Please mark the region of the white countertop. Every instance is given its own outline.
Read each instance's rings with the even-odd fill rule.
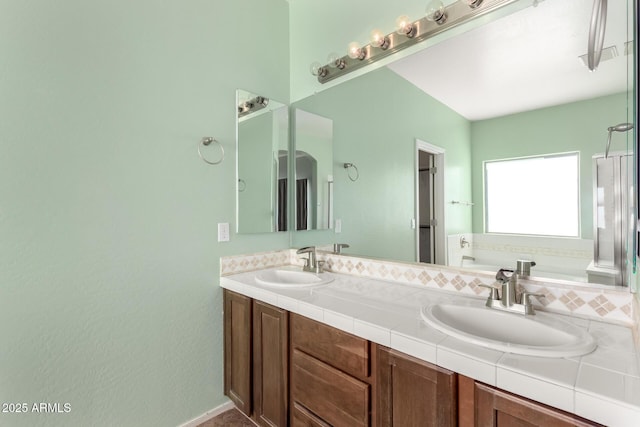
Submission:
[[[420,317],[420,308],[433,302],[466,300],[470,298],[447,292],[430,290],[418,286],[332,273],[322,273],[336,277],[333,282],[320,287],[299,289],[281,289],[258,284],[255,280],[257,271],[221,277],[220,286],[315,320],[494,386],[610,426],[640,426],[640,369],[631,329],[617,325],[559,315],[557,316],[589,331],[597,339],[598,347],[594,352],[580,357],[566,358],[551,358],[524,356],[497,351],[464,342],[444,334],[427,325]]]

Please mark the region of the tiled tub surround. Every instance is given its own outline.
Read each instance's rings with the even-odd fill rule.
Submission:
[[[623,291],[565,288],[557,284],[523,283],[527,289],[544,288],[554,299],[544,309],[557,307],[556,312],[573,313],[582,316],[561,316],[566,320],[586,329],[598,340],[598,349],[585,356],[561,359],[521,356],[488,349],[463,342],[436,331],[421,320],[419,310],[424,305],[439,301],[453,302],[458,298],[484,298],[483,288],[477,288],[479,283],[493,283],[493,277],[471,274],[446,268],[380,261],[341,255],[320,254],[335,276],[335,281],[319,288],[291,290],[270,288],[255,283],[256,271],[272,267],[301,264],[294,250],[221,258],[221,286],[273,305],[305,316],[489,384],[611,426],[640,426],[640,377],[639,358],[629,325],[634,317],[634,297]],[[625,326],[600,321],[600,319],[626,324]],[[613,307],[597,310],[602,304]]]
[[[449,266],[480,269],[484,266],[491,266],[497,270],[495,266],[515,268],[517,259],[534,260],[538,265],[532,269],[532,274],[569,280],[587,281],[587,268],[593,260],[593,253],[594,241],[589,239],[555,238],[547,237],[465,233],[447,236],[447,262]],[[476,259],[472,261],[461,259],[465,255]],[[467,243],[462,246],[460,242],[463,237]]]

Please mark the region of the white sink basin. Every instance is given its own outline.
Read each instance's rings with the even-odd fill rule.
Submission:
[[[596,348],[596,341],[586,330],[546,313],[538,312],[534,315],[526,316],[519,314],[505,312],[485,307],[482,302],[464,304],[434,304],[422,308],[421,313],[423,320],[433,327],[446,334],[468,342],[500,351],[525,355],[548,357],[571,357],[587,354]]]
[[[267,286],[285,288],[302,288],[323,285],[333,281],[334,277],[328,273],[314,273],[297,270],[277,269],[261,272],[255,277],[255,281],[260,284]]]

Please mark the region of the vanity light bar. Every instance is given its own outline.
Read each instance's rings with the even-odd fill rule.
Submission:
[[[261,96],[257,96],[249,100],[240,104],[237,109],[239,118],[255,112],[260,110],[266,107],[269,103],[269,99]]]
[[[439,10],[405,26],[405,30],[400,32],[393,32],[381,38],[382,42],[355,48],[353,42],[350,46],[348,55],[330,60],[330,63],[323,66],[312,65],[312,74],[316,75],[319,82],[323,84],[327,82],[375,62],[394,53],[414,45],[446,30],[465,23],[471,20],[514,2],[518,0],[460,0],[446,7],[442,6]]]

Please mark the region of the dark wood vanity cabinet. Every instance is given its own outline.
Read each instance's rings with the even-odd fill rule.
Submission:
[[[562,427],[567,426],[600,426],[585,419],[478,382],[474,380],[321,323],[224,289],[224,391],[237,407],[261,426],[278,427],[349,427],[476,426],[520,427],[527,426]]]
[[[304,317],[292,314],[290,327],[291,363],[291,423],[292,427],[307,426],[362,427],[371,425],[374,418],[375,375],[372,371],[373,362],[371,349],[376,346],[366,340]]]
[[[596,427],[601,425],[574,415],[525,398],[475,381],[469,378],[460,376],[460,427],[471,426],[519,427],[532,426],[557,427]]]
[[[243,413],[251,417],[261,426],[276,427],[284,427],[288,425],[288,312],[284,310],[230,291],[224,290],[224,327],[225,335],[224,360],[225,364],[224,389],[225,393]]]
[[[456,426],[458,422],[457,407],[457,375],[453,372],[387,348],[378,347],[377,368],[378,395],[377,404],[378,426],[383,427],[393,426],[398,427],[406,426],[439,427]]]

